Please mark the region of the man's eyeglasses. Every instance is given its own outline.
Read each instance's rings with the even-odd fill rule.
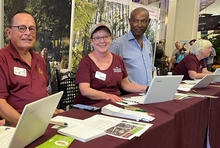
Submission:
[[[111,35],[106,35],[108,36],[98,37],[93,37],[92,39],[97,42],[100,42],[102,38],[104,41],[108,41],[110,39]]]
[[[35,33],[36,32],[36,28],[37,27],[33,26],[28,27],[24,25],[21,25],[17,26],[10,26],[10,28],[15,27],[17,27],[19,32],[24,33],[27,29],[28,28],[30,32],[31,33]]]

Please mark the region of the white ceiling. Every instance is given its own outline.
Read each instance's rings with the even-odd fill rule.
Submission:
[[[200,14],[207,14],[220,15],[220,7],[219,9],[220,4],[220,0],[215,0],[215,2],[200,12]]]

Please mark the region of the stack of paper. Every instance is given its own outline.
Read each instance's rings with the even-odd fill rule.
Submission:
[[[68,136],[73,137],[78,140],[82,142],[86,142],[102,136],[106,135],[105,131],[101,130],[88,126],[82,125],[84,124],[77,123],[76,124],[69,127],[63,128],[58,130],[58,133]]]
[[[106,132],[107,135],[113,136],[115,137],[129,140],[133,138],[134,137],[138,137],[142,135],[146,130],[152,126],[153,125],[149,123],[139,122],[128,120],[112,117],[102,115],[98,115],[98,114],[84,120],[83,124]]]
[[[93,139],[106,135],[105,131],[101,130],[88,126],[86,126],[83,124],[84,120],[82,120],[74,118],[67,117],[61,116],[57,116],[53,118],[50,120],[64,122],[68,124],[68,127],[63,128],[59,129],[61,128],[58,129],[58,133],[75,138],[75,139],[80,141],[82,142],[86,142]]]
[[[77,119],[73,118],[72,119],[68,117],[59,116],[51,119],[59,121],[58,120],[63,122],[68,123],[68,127],[62,128],[63,129],[58,129],[58,133],[68,136],[72,137],[82,142],[86,142],[93,139],[100,137],[107,134],[108,135],[113,136],[115,137],[129,140],[134,137],[138,137],[142,135],[145,131],[153,125],[153,124],[128,120],[112,117],[97,114],[89,118],[82,120]]]
[[[143,121],[149,122],[154,120],[155,118],[151,116],[150,116],[145,112],[134,111],[121,108],[118,107],[111,104],[109,104],[103,107],[102,108],[101,113],[114,116],[119,117],[121,117],[131,119],[138,121],[142,120]]]

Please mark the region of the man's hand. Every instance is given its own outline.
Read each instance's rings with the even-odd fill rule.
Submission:
[[[5,119],[1,120],[0,121],[0,126],[4,125],[5,123]]]
[[[56,109],[54,113],[55,115],[61,113],[63,113],[65,111],[61,109]]]

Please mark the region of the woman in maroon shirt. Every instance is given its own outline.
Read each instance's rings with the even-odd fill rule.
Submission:
[[[212,74],[212,72],[209,72],[206,67],[205,57],[206,59],[210,54],[212,45],[210,41],[206,40],[197,40],[192,46],[190,50],[190,54],[188,55],[182,60],[180,62],[175,68],[173,71],[173,74],[176,75],[184,75],[183,81],[184,80],[196,79],[200,79],[202,78],[206,75],[208,74]]]
[[[82,58],[79,65],[76,75],[76,83],[79,84],[79,88],[80,90],[74,100],[74,103],[90,104],[102,100],[109,100],[114,102],[118,102],[122,101],[120,94],[120,87],[126,91],[131,92],[145,92],[147,87],[148,86],[144,86],[132,83],[129,81],[127,72],[125,66],[121,57],[108,51],[109,48],[112,41],[112,35],[110,27],[102,23],[100,23],[96,25],[91,29],[91,36],[90,41],[92,46],[94,50],[89,54]]]

